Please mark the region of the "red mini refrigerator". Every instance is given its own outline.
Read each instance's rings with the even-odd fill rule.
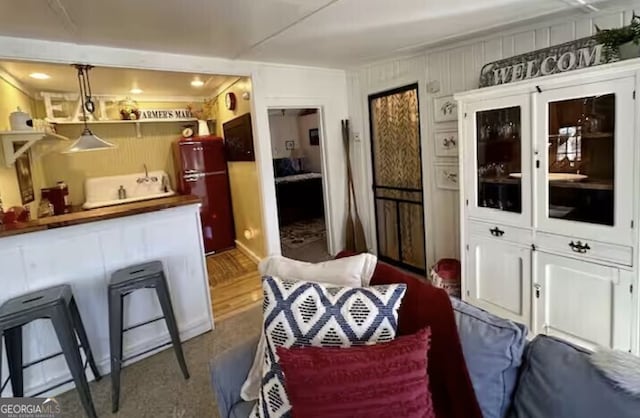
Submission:
[[[178,188],[181,193],[195,195],[202,200],[201,217],[205,254],[211,254],[235,246],[235,234],[230,189],[223,138],[212,136],[181,139],[174,144],[174,155],[176,164]]]

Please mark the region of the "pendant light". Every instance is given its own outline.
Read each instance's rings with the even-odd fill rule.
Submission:
[[[78,70],[78,78],[82,111],[83,115],[84,129],[79,138],[69,147],[62,153],[72,153],[110,149],[115,148],[115,146],[92,133],[88,126],[87,119],[87,112],[93,114],[95,110],[95,104],[93,100],[89,78],[89,70],[94,66],[81,64],[72,65]]]

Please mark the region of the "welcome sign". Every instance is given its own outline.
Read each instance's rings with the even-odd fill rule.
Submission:
[[[593,37],[588,37],[555,46],[497,61],[487,64],[482,68],[480,78],[480,87],[486,87],[510,83],[539,77],[598,65],[602,63],[602,51],[603,45],[598,43]]]

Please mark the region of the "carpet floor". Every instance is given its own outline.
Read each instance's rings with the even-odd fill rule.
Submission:
[[[283,248],[292,249],[303,247],[313,242],[320,240],[326,241],[326,228],[324,218],[314,218],[316,219],[305,220],[296,222],[280,227],[280,237]]]
[[[184,352],[191,377],[186,381],[181,373],[172,348],[167,349],[155,355],[124,368],[121,375],[120,407],[118,413],[111,414],[111,390],[110,375],[104,376],[100,382],[91,382],[90,386],[94,404],[99,417],[130,418],[192,418],[219,417],[209,377],[209,361],[227,350],[259,333],[262,319],[261,307],[257,306],[245,312],[217,322],[214,330],[183,343]],[[55,398],[60,401],[64,418],[80,418],[85,416],[76,391],[72,390]]]
[[[328,260],[332,258],[327,249],[326,227],[323,217],[314,219],[297,222],[281,227],[280,233],[282,254],[283,256],[297,260],[316,263]]]
[[[301,261],[316,263],[329,260],[333,258],[327,251],[327,244],[325,240],[318,240],[297,248],[289,248],[282,245],[282,255],[289,258]]]

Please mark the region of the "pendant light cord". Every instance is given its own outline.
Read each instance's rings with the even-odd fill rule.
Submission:
[[[93,66],[85,64],[73,64],[72,66],[77,69],[77,73],[79,88],[79,98],[82,110],[84,129],[76,141],[62,153],[69,154],[78,152],[111,149],[115,148],[115,145],[104,140],[92,133],[88,125],[88,113],[93,114],[95,110],[95,104],[93,100],[90,81],[89,80],[89,71]]]
[[[90,81],[88,75],[89,70],[94,67],[90,66],[92,65],[74,64],[78,71],[78,80],[80,92],[80,97],[82,101],[83,123],[84,121],[85,130],[88,130],[87,117],[87,112],[93,114],[95,110],[95,105],[93,101],[91,88]]]
[[[80,93],[80,100],[83,100],[84,100],[84,85],[83,81],[84,77],[84,73],[81,65],[76,65],[76,67],[78,71],[78,78]],[[89,129],[88,128],[87,121],[87,116],[85,106],[83,101],[82,106],[83,119],[85,130]]]

